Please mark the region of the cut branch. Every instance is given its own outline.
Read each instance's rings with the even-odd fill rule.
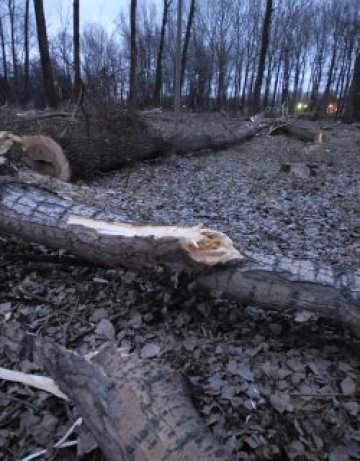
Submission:
[[[330,140],[330,135],[326,132],[322,130],[304,125],[296,123],[287,123],[273,126],[270,131],[270,134],[276,134],[281,133],[295,138],[299,140],[305,142],[320,143],[328,143]]]
[[[154,361],[143,361],[134,356],[121,357],[118,351],[112,346],[106,346],[99,352],[91,357],[82,357],[40,337],[24,333],[18,326],[6,325],[0,328],[2,337],[6,337],[5,348],[12,357],[26,358],[34,362],[50,375],[61,389],[77,407],[86,425],[92,433],[104,455],[109,461],[128,461],[133,460],[154,461],[191,461],[195,459],[202,461],[218,461],[227,459],[227,453],[220,447],[207,429],[192,404],[189,391],[180,375]]]
[[[17,236],[24,239],[53,247],[64,248],[83,259],[107,267],[127,267],[151,277],[158,273],[157,268],[161,267],[171,275],[184,271],[191,277],[196,287],[215,296],[226,296],[244,303],[250,303],[277,310],[305,309],[329,318],[338,320],[348,325],[360,336],[360,270],[347,273],[337,268],[323,267],[308,261],[295,261],[283,258],[254,255],[234,248],[231,241],[225,234],[207,229],[143,225],[131,221],[126,217],[103,210],[64,200],[53,194],[28,185],[4,184],[0,186],[0,232]]]

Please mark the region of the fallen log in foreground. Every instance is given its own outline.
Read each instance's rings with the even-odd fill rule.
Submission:
[[[142,225],[130,221],[126,217],[103,210],[78,204],[32,186],[7,183],[0,185],[0,232],[52,247],[65,249],[85,260],[107,267],[128,267],[150,277],[156,277],[160,267],[172,275],[185,271],[192,280],[194,288],[217,297],[225,296],[239,301],[277,310],[309,310],[325,317],[338,320],[349,326],[360,337],[360,271],[346,273],[339,269],[324,267],[309,261],[293,261],[285,258],[269,257],[258,255],[254,257],[236,249],[225,234],[202,228],[183,228],[176,226],[160,226]]]
[[[115,347],[108,345],[90,357],[83,357],[40,337],[24,333],[17,325],[4,325],[0,328],[1,336],[5,339],[5,351],[18,361],[26,359],[37,364],[49,375],[77,408],[86,426],[90,430],[106,459],[110,461],[194,461],[221,461],[228,459],[226,451],[220,447],[205,426],[192,404],[189,390],[180,374],[153,361],[140,359],[133,355],[122,357]]]

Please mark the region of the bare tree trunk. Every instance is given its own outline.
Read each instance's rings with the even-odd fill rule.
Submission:
[[[166,27],[168,19],[168,14],[169,8],[173,0],[163,0],[163,14],[159,46],[157,56],[155,83],[154,96],[153,94],[154,103],[158,105],[160,104],[162,83],[162,65],[164,49],[165,41],[165,35]]]
[[[25,55],[24,72],[24,100],[25,104],[28,100],[29,94],[29,18],[30,0],[26,0],[25,6],[24,27],[24,51]]]
[[[17,97],[18,89],[18,72],[17,61],[16,50],[15,27],[15,0],[8,0],[8,5],[10,25],[11,41],[12,62],[13,66],[14,89],[15,96]]]
[[[137,104],[137,74],[136,76],[137,68],[137,51],[136,24],[136,20],[137,0],[131,0],[130,13],[130,27],[131,31],[130,42],[130,81],[129,104],[132,109],[135,109]]]
[[[188,18],[185,35],[182,53],[181,66],[181,82],[180,84],[182,88],[183,86],[185,73],[187,58],[188,49],[190,40],[191,30],[193,22],[195,11],[195,0],[191,0]]]
[[[2,54],[2,60],[3,66],[4,80],[5,86],[8,87],[8,70],[7,59],[5,41],[3,27],[3,22],[1,16],[0,18],[0,35]]]
[[[360,121],[360,52],[357,56],[354,67],[352,83],[349,90],[345,107],[345,110],[343,118],[344,123],[351,123],[355,121]]]
[[[323,98],[323,104],[325,110],[329,101],[331,86],[333,81],[333,77],[336,60],[337,50],[337,44],[335,40],[333,47],[331,60],[328,72],[326,87],[325,88]]]
[[[43,5],[43,0],[34,0],[34,6],[36,21],[38,40],[39,50],[40,54],[43,77],[45,91],[50,108],[58,108],[58,100],[55,89],[52,68],[50,59],[48,41],[47,37],[46,24]]]
[[[254,88],[252,96],[251,107],[251,112],[255,115],[260,109],[260,103],[262,83],[265,69],[265,64],[270,35],[271,21],[272,14],[273,8],[273,0],[267,0],[262,32],[262,37],[260,53],[257,74]]]
[[[75,101],[78,101],[81,93],[81,77],[80,54],[80,21],[79,6],[80,0],[73,0],[73,36],[74,68],[74,95]]]

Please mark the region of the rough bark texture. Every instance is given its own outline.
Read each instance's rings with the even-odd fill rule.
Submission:
[[[77,407],[86,425],[90,429],[105,457],[111,461],[166,461],[191,461],[195,459],[202,461],[219,461],[227,458],[227,454],[216,442],[208,431],[191,403],[190,394],[181,376],[153,361],[143,361],[134,356],[121,357],[114,346],[106,346],[97,354],[90,359],[86,359],[39,337],[26,334],[17,326],[8,325],[1,328],[1,335],[7,338],[7,353],[15,357],[33,361],[43,368]]]
[[[187,56],[190,40],[191,31],[195,13],[195,0],[191,0],[186,28],[181,60],[181,69],[180,84],[181,88],[183,87],[187,58]]]
[[[222,234],[206,231],[204,239],[194,244],[175,237],[162,238],[125,236],[116,232],[116,226],[130,221],[126,218],[116,214],[64,200],[55,195],[30,186],[4,183],[0,188],[0,232],[54,247],[65,248],[83,259],[108,267],[125,266],[153,276],[159,265],[171,274],[185,271],[198,289],[216,296],[226,296],[244,303],[250,303],[267,308],[282,310],[306,309],[332,319],[336,319],[350,326],[356,334],[360,336],[360,272],[346,273],[339,269],[323,267],[308,261],[296,261],[280,258],[236,252]],[[83,216],[92,220],[75,221],[69,216]],[[105,224],[93,220],[108,220]],[[158,227],[153,225],[155,235]],[[222,252],[229,256],[223,259]],[[134,229],[141,227],[135,224]]]
[[[49,52],[49,48],[48,43],[45,18],[43,4],[43,0],[34,0],[34,7],[36,19],[38,42],[39,50],[40,54],[43,78],[45,91],[47,98],[49,106],[55,108],[58,106],[58,99],[56,95],[54,84],[52,69]]]
[[[351,86],[348,95],[343,118],[344,123],[351,123],[356,121],[360,121],[360,52],[357,56],[354,68],[353,78]]]
[[[30,74],[29,57],[29,16],[30,4],[30,0],[26,0],[25,4],[24,27],[24,52],[25,56],[24,69],[24,92],[23,99],[24,97],[24,102],[28,102],[29,92],[29,78]]]
[[[261,90],[265,67],[266,56],[269,43],[272,11],[273,7],[272,0],[267,0],[266,4],[266,8],[263,25],[262,32],[262,39],[257,72],[251,104],[251,112],[254,114],[258,113],[260,109],[260,104]]]
[[[137,59],[137,54],[136,31],[136,18],[137,0],[131,0],[130,13],[130,25],[131,29],[130,34],[130,60],[129,93],[129,103],[131,108],[134,109],[136,106],[136,95],[137,87],[136,83]]]
[[[81,93],[81,85],[80,48],[80,6],[79,4],[80,0],[73,0],[73,39],[74,61],[74,93],[75,101],[78,101]]]
[[[155,104],[160,104],[162,83],[162,65],[163,57],[165,42],[165,37],[166,27],[168,19],[168,14],[169,8],[172,0],[163,0],[163,13],[161,30],[160,35],[160,39],[157,57],[155,84],[153,99]]]
[[[262,130],[264,126],[254,123],[240,123],[237,127],[218,136],[212,135],[210,131],[205,135],[179,133],[169,140],[165,140],[140,117],[133,113],[124,110],[118,109],[116,113],[108,113],[102,119],[96,118],[90,120],[88,130],[83,122],[62,120],[65,134],[59,135],[59,119],[56,125],[50,120],[49,129],[40,132],[50,135],[53,139],[39,135],[26,137],[26,149],[29,154],[29,165],[40,173],[50,175],[66,181],[82,178],[87,178],[99,171],[103,172],[110,171],[128,164],[174,154],[183,154],[204,149],[221,149],[247,140]],[[35,123],[31,123],[26,119],[15,122],[13,128],[18,133],[30,132]],[[31,159],[31,151],[35,155]],[[38,143],[42,139],[42,146]]]
[[[281,124],[278,126],[272,127],[270,131],[272,135],[273,134],[282,133],[298,139],[304,142],[311,142],[324,143],[329,142],[330,138],[329,134],[323,131],[310,126],[302,125],[298,123],[290,123],[288,124]]]

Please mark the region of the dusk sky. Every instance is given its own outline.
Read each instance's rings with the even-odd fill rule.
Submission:
[[[107,30],[112,31],[118,21],[121,10],[128,11],[130,7],[130,0],[80,0],[80,14],[81,28],[86,23],[101,23]],[[72,0],[44,0],[44,4],[47,24],[50,35],[54,33],[61,27],[67,25],[71,30],[72,10]],[[158,4],[161,12],[161,0],[155,0],[154,3]],[[139,0],[139,7],[141,7],[141,3],[149,0]]]

